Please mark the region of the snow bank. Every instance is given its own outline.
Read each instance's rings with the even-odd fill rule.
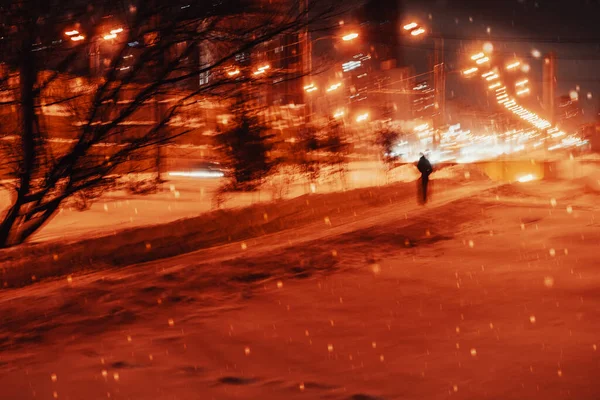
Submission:
[[[330,226],[330,219],[343,212],[350,214],[357,209],[389,204],[394,201],[412,198],[415,194],[414,184],[398,183],[383,187],[374,187],[343,192],[324,194],[304,195],[293,199],[271,203],[261,203],[245,208],[213,211],[193,218],[187,218],[164,224],[117,230],[114,234],[93,238],[83,235],[72,241],[51,241],[35,244],[28,244],[0,251],[0,277],[4,287],[20,286],[46,278],[64,275],[79,271],[94,270],[145,262],[157,259],[171,257],[201,249],[244,240],[324,220],[323,228]]]
[[[430,178],[433,180],[450,180],[458,182],[477,181],[487,181],[491,179],[479,168],[475,165],[471,164],[460,164],[436,169],[434,165],[434,171]]]

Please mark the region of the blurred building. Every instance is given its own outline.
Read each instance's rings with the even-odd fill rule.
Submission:
[[[555,119],[557,124],[564,130],[572,131],[576,131],[582,123],[582,111],[578,99],[567,95],[563,95],[556,100]]]

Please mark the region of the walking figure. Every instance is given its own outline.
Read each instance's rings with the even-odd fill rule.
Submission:
[[[429,179],[429,177],[432,172],[432,168],[431,164],[422,152],[421,156],[418,162],[417,167],[421,175],[421,181],[422,199],[423,203],[427,203],[427,194]]]

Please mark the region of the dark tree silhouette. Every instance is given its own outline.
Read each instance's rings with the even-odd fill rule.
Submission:
[[[248,191],[254,190],[260,186],[276,164],[269,154],[273,147],[272,135],[267,135],[267,128],[250,111],[241,110],[233,128],[217,136],[223,156],[223,164],[227,169],[227,175],[230,181],[227,189],[234,190]]]
[[[101,191],[119,182],[119,175],[140,169],[141,162],[157,154],[155,149],[187,130],[165,130],[166,125],[184,108],[205,97],[224,96],[233,85],[256,80],[261,77],[233,77],[226,73],[238,55],[252,53],[258,47],[281,35],[300,31],[309,23],[313,26],[327,28],[329,17],[338,12],[334,2],[304,1],[221,0],[212,2],[181,0],[160,1],[154,0],[105,0],[101,2],[50,0],[9,0],[0,4],[0,117],[16,122],[1,128],[3,157],[2,170],[11,181],[5,188],[11,195],[10,205],[3,212],[0,222],[0,248],[24,242],[53,216],[63,202],[78,194],[86,204],[94,200]],[[58,146],[50,139],[65,136],[64,127],[51,127],[43,117],[42,108],[59,105],[70,110],[70,116],[76,122],[69,125],[69,141]],[[154,108],[154,124],[129,129],[129,121]],[[250,121],[242,121],[242,132],[254,132]],[[244,173],[235,178],[241,181],[252,178]],[[291,71],[272,71],[271,78],[276,74],[289,74]]]

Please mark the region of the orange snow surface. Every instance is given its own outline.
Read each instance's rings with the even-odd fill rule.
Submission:
[[[414,183],[336,194],[307,198],[318,203],[316,218],[297,218],[297,225],[250,235],[185,254],[134,265],[75,272],[0,292],[0,386],[3,399],[352,399],[599,399],[600,389],[596,376],[600,370],[600,274],[597,252],[600,230],[595,217],[600,207],[599,195],[576,182],[532,182],[504,186],[485,181],[457,183],[438,181],[430,204],[416,206]]]

